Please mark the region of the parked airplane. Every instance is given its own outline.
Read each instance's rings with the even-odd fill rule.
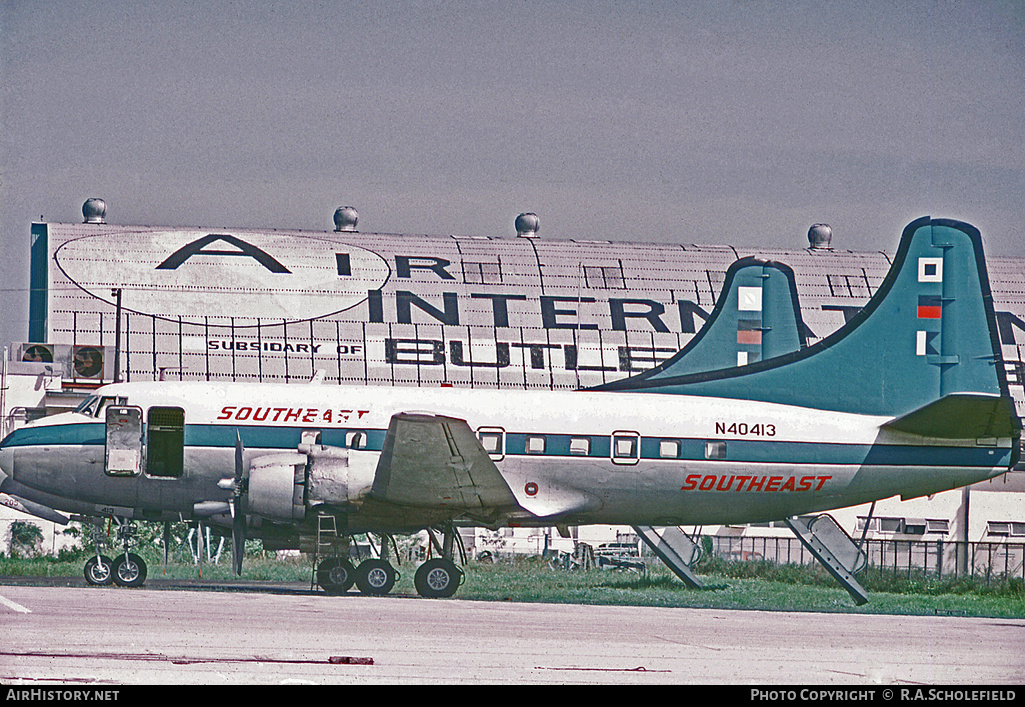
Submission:
[[[453,560],[454,522],[487,525],[680,525],[766,521],[854,505],[899,494],[910,499],[998,476],[1017,462],[1021,426],[1007,389],[979,232],[965,223],[923,218],[905,228],[891,271],[867,306],[840,330],[811,346],[801,347],[800,326],[765,320],[765,303],[776,299],[772,275],[748,286],[736,281],[736,309],[673,358],[638,376],[582,391],[528,391],[191,383],[124,383],[104,387],[72,413],[45,418],[13,432],[0,444],[1,492],[54,509],[87,516],[162,521],[204,518],[233,532],[237,571],[246,534],[275,547],[317,546],[330,527],[342,536],[369,531],[387,534],[444,526],[442,557],[427,561],[416,571],[415,586],[423,596],[452,596],[462,577]],[[396,572],[384,558],[353,567],[341,557],[323,561],[317,576],[325,590],[348,589],[353,580],[368,594],[390,591]],[[98,554],[86,568],[91,582],[142,583],[146,568],[127,548],[114,562]],[[702,364],[700,343],[709,346],[734,324],[730,359],[724,364],[721,345]]]

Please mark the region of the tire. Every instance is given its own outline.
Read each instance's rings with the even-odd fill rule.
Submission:
[[[390,592],[396,582],[396,573],[393,567],[386,561],[379,559],[368,559],[361,563],[356,570],[355,581],[357,587],[364,595],[384,595]]]
[[[317,584],[326,592],[330,594],[341,594],[347,592],[353,585],[356,573],[351,563],[346,559],[339,557],[330,557],[321,562],[316,573]]]
[[[118,555],[114,562],[113,571],[113,580],[117,585],[127,587],[141,587],[145,581],[147,574],[147,568],[145,562],[137,555],[132,553]]]
[[[414,584],[418,594],[426,598],[447,598],[453,596],[462,582],[463,574],[452,561],[441,558],[435,558],[423,563],[418,569],[414,578]]]
[[[95,586],[108,586],[114,581],[113,562],[109,557],[101,555],[99,559],[94,555],[85,563],[84,572],[85,578],[88,584]]]

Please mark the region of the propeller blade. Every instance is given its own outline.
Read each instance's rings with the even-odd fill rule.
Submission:
[[[235,480],[237,484],[241,480],[243,475],[243,455],[244,447],[241,439],[240,432],[236,427],[235,463]]]
[[[236,576],[241,576],[245,546],[246,526],[245,516],[240,514],[234,519],[232,529],[232,560],[233,570]]]
[[[233,570],[236,576],[241,576],[245,546],[247,518],[246,518],[243,487],[244,481],[244,465],[243,456],[244,448],[239,429],[236,429],[235,463],[234,476],[234,488],[231,506],[232,518],[232,562]]]

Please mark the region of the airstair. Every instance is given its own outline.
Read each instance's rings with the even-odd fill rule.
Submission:
[[[653,552],[660,559],[689,587],[702,589],[703,585],[691,568],[701,557],[701,548],[681,528],[673,526],[662,527],[642,526],[633,526],[634,530]]]
[[[853,541],[832,516],[825,514],[816,516],[785,519],[786,523],[799,539],[851,596],[859,607],[869,601],[867,591],[856,581],[855,574],[867,564],[867,558],[862,548]]]

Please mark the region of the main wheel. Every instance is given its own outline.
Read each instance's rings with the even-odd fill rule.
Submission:
[[[414,585],[419,595],[428,598],[445,598],[453,596],[461,583],[463,574],[452,561],[442,558],[437,558],[426,561],[418,569],[414,578]]]
[[[90,585],[99,586],[103,586],[110,585],[113,581],[114,577],[113,570],[113,563],[109,557],[101,555],[98,558],[94,555],[85,563],[84,574],[87,581]]]
[[[356,570],[355,584],[363,594],[372,595],[383,595],[390,592],[396,582],[396,573],[394,569],[387,561],[379,559],[368,559],[361,563]]]
[[[137,587],[142,586],[146,578],[147,570],[145,562],[137,555],[133,553],[126,553],[118,556],[114,561],[113,574],[113,581],[120,586],[131,587]]]
[[[346,559],[339,557],[331,557],[322,561],[318,567],[316,576],[318,585],[326,592],[330,594],[338,594],[347,592],[353,585],[355,578],[355,571],[351,563]]]

